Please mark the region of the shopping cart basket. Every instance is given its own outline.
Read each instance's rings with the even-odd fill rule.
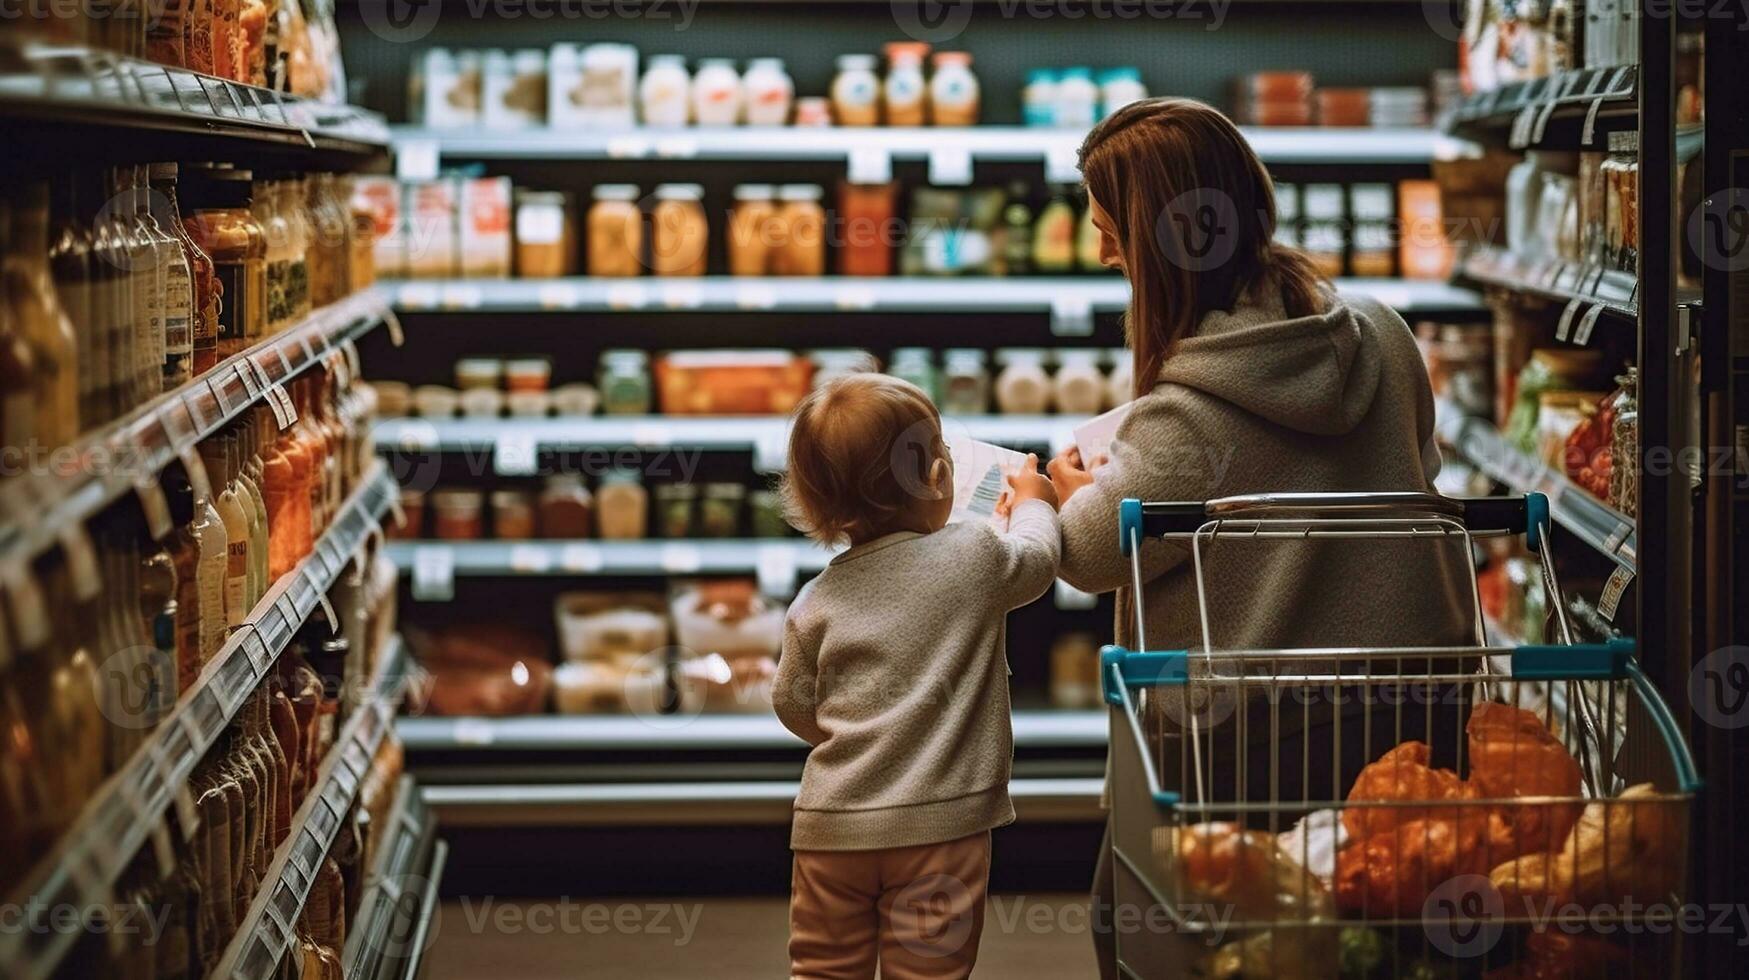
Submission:
[[[1111,711],[1111,822],[1116,904],[1111,912],[1121,975],[1139,978],[1185,977],[1594,976],[1671,976],[1680,957],[1689,804],[1700,783],[1680,728],[1634,658],[1633,641],[1575,644],[1548,547],[1550,511],[1545,497],[1458,499],[1418,493],[1256,495],[1193,503],[1121,503],[1120,550],[1132,563],[1137,652],[1109,646],[1101,654],[1102,691]],[[1421,538],[1442,544],[1519,533],[1538,554],[1562,645],[1489,648],[1476,592],[1475,646],[1217,651],[1210,642],[1205,554],[1224,535],[1279,540]],[[1200,650],[1148,650],[1139,553],[1144,537],[1189,538],[1203,637]]]

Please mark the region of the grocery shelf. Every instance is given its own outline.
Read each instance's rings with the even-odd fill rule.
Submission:
[[[1514,493],[1541,492],[1549,498],[1553,520],[1629,572],[1636,572],[1637,535],[1633,516],[1623,514],[1592,496],[1559,472],[1512,447],[1494,426],[1478,418],[1459,418],[1448,422],[1440,436],[1455,452],[1491,478],[1509,486]]]
[[[1594,265],[1553,258],[1539,258],[1524,256],[1506,249],[1490,246],[1477,249],[1465,256],[1459,267],[1458,277],[1484,285],[1502,288],[1554,301],[1565,301],[1574,308],[1572,313],[1562,313],[1567,330],[1577,343],[1583,343],[1592,329],[1584,324],[1587,317],[1594,326],[1597,316],[1605,314],[1630,321],[1637,320],[1637,277],[1630,271],[1600,268]]]
[[[80,531],[84,523],[129,491],[140,492],[153,537],[160,538],[169,530],[169,513],[156,477],[173,459],[192,457],[196,444],[260,401],[295,414],[282,390],[285,384],[368,330],[394,317],[381,295],[368,290],[318,310],[297,325],[226,360],[180,388],[163,394],[121,419],[80,437],[72,446],[52,454],[52,462],[0,482],[0,510],[9,518],[0,529],[0,568],[19,567]]]
[[[424,950],[423,931],[429,927],[436,890],[440,882],[447,855],[445,844],[435,839],[436,821],[425,803],[421,789],[410,775],[401,777],[386,826],[377,829],[376,856],[366,875],[363,894],[353,921],[349,922],[343,960],[348,980],[384,980],[389,977],[416,977],[419,959]]]
[[[941,154],[987,161],[1045,161],[1069,181],[1085,132],[1072,129],[986,125],[968,127],[693,127],[668,130],[637,128],[597,130],[541,129],[495,132],[481,129],[449,130],[410,126],[391,127],[398,153],[418,143],[421,154],[433,147],[444,162],[522,160],[832,161],[872,153],[903,160],[925,160]],[[1456,154],[1455,142],[1431,128],[1240,127],[1253,148],[1267,164],[1345,164],[1426,165],[1440,155]]]
[[[1572,131],[1563,125],[1561,144],[1574,147],[1594,142],[1596,118],[1606,112],[1614,114],[1635,112],[1638,89],[1638,66],[1624,65],[1578,69],[1507,85],[1466,97],[1443,123],[1447,132],[1473,138],[1494,137],[1496,142],[1504,129],[1507,143],[1514,148],[1543,144],[1553,119],[1580,121],[1580,128]]]
[[[469,749],[520,751],[707,750],[746,750],[799,748],[805,745],[771,714],[703,714],[692,717],[667,716],[651,719],[628,715],[548,715],[496,718],[462,717],[401,717],[395,724],[408,753]],[[1107,742],[1109,719],[1104,711],[1018,710],[1012,714],[1015,747],[1104,747]]]
[[[402,312],[497,313],[771,312],[782,313],[1047,313],[1067,321],[1084,320],[1092,312],[1120,313],[1129,303],[1128,283],[1116,276],[1046,277],[844,277],[794,278],[714,277],[684,278],[437,279],[385,282],[396,309]],[[1340,293],[1370,297],[1408,316],[1441,313],[1485,313],[1480,295],[1441,281],[1386,278],[1341,278],[1334,281]]]
[[[776,780],[739,782],[479,785],[438,785],[424,787],[425,798],[445,827],[674,826],[778,825],[789,824],[800,782]],[[1070,778],[1014,778],[1008,787],[1019,822],[1098,822],[1106,819],[1100,803],[1104,780],[1096,777]]]
[[[453,595],[453,576],[641,576],[755,574],[779,566],[787,576],[817,573],[825,568],[834,553],[803,539],[724,539],[714,540],[462,541],[389,541],[386,553],[402,573],[411,575],[414,599],[446,601]]]
[[[291,833],[277,850],[248,909],[211,976],[228,980],[266,980],[276,975],[278,964],[290,942],[314,881],[368,773],[381,743],[390,734],[405,679],[405,660],[399,642],[385,650],[369,688],[370,698],[350,716],[336,736],[299,810],[293,815]]]
[[[361,164],[388,152],[391,132],[380,115],[352,106],[327,104],[225,79],[73,45],[13,41],[0,45],[6,68],[0,71],[0,120],[9,126],[30,126],[34,144],[26,153],[47,153],[67,146],[100,145],[110,154],[133,147],[156,154],[174,146],[186,151],[183,156],[243,159],[260,152],[313,158],[328,164]]]
[[[275,583],[178,702],[126,765],[99,787],[76,822],[64,831],[59,842],[25,877],[10,900],[29,920],[25,928],[0,930],[0,963],[8,964],[10,978],[47,978],[78,937],[66,930],[50,928],[46,918],[54,908],[102,902],[148,838],[165,824],[166,813],[175,803],[179,822],[186,830],[196,821],[184,784],[305,621],[326,602],[325,595],[372,532],[397,491],[384,466],[375,465],[306,559]]]

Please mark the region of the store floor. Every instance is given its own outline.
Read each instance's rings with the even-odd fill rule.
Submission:
[[[429,980],[477,980],[483,976],[514,980],[664,980],[668,978],[708,977],[712,980],[769,980],[786,976],[787,899],[778,897],[541,900],[462,897],[444,903],[426,959]],[[988,909],[976,975],[1007,980],[1079,980],[1097,975],[1085,926],[1084,898],[1076,894],[995,894]]]

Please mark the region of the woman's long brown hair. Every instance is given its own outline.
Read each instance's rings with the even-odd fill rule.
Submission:
[[[1205,314],[1215,310],[1229,311],[1248,293],[1260,288],[1278,288],[1288,317],[1312,315],[1326,308],[1325,281],[1305,254],[1273,242],[1277,218],[1272,181],[1262,163],[1235,126],[1217,110],[1195,100],[1160,97],[1127,105],[1095,127],[1080,148],[1080,165],[1089,193],[1109,215],[1132,293],[1125,330],[1134,356],[1134,391],[1139,398],[1153,389],[1165,362],[1180,342],[1193,334]]]

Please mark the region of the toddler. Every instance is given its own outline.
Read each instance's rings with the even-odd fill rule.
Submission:
[[[948,526],[954,475],[937,410],[921,388],[877,373],[834,379],[809,395],[794,412],[785,491],[790,519],[821,543],[851,545],[798,595],[789,612],[774,690],[776,712],[784,725],[811,745],[794,811],[790,955],[792,976],[807,980],[873,978],[878,961],[884,979],[967,977],[975,963],[984,914],[992,829],[1014,821],[1008,792],[1013,744],[1004,633],[1007,613],[1038,598],[1054,582],[1060,552],[1055,491],[1032,458],[1010,477],[1009,530],[1004,534],[983,521]]]

